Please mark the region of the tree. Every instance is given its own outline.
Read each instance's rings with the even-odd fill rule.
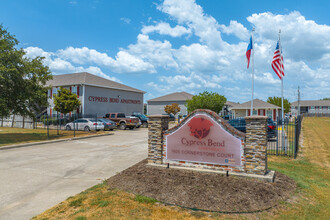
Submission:
[[[35,118],[35,114],[39,112],[41,108],[48,105],[47,98],[47,91],[48,89],[45,85],[48,80],[52,79],[52,76],[47,66],[43,66],[43,57],[37,57],[32,59],[25,56],[26,52],[22,48],[18,49],[17,46],[19,42],[16,38],[0,25],[0,117],[7,117],[11,114],[17,114],[30,117]]]
[[[208,109],[213,111],[217,113],[219,113],[222,109],[224,105],[227,100],[224,96],[217,93],[210,92],[204,91],[203,93],[199,93],[198,95],[193,96],[191,100],[187,100],[187,104],[186,104],[188,112],[191,112],[197,109]]]
[[[171,114],[176,115],[181,110],[178,104],[176,103],[172,103],[171,105],[167,105],[164,107],[164,111],[168,114]]]
[[[60,90],[59,90],[57,95],[54,95],[54,106],[55,104],[54,110],[64,114],[66,114],[73,111],[73,110],[78,108],[81,104],[76,94],[74,94],[69,90],[62,87],[60,87]]]
[[[330,98],[322,98],[324,99],[320,99],[323,100],[330,100]]]
[[[275,97],[269,97],[267,100],[268,103],[281,107],[282,107],[282,101],[281,97],[277,97],[273,96]],[[286,113],[290,112],[290,109],[291,105],[289,101],[287,100],[289,99],[283,99],[284,111],[284,113]]]

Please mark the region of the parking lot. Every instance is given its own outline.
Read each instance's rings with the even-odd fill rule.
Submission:
[[[38,214],[69,197],[78,193],[125,169],[147,157],[147,129],[143,128],[131,130],[115,130],[113,135],[70,141],[3,150],[0,155],[0,219],[28,219]]]

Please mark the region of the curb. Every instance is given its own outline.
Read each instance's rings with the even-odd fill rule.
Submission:
[[[61,139],[46,141],[37,142],[21,144],[13,145],[9,145],[4,147],[0,147],[0,151],[3,150],[13,149],[18,148],[27,147],[29,146],[40,145],[52,143],[62,142],[76,140],[82,139],[86,139],[96,137],[106,136],[108,135],[112,135],[115,133],[109,133],[107,134],[93,135],[81,137],[77,137],[71,138]]]

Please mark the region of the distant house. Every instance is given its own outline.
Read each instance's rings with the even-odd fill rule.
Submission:
[[[300,101],[300,114],[308,113],[315,114],[330,114],[330,100],[303,100],[305,101]],[[296,102],[291,103],[291,112],[294,116],[298,115],[298,101],[294,101]]]
[[[231,108],[234,106],[238,105],[239,103],[232,102],[230,101],[226,101],[226,102],[223,107],[222,111],[220,112],[220,116],[230,116],[230,118],[232,117],[231,112]]]
[[[171,105],[173,103],[177,103],[181,109],[181,111],[180,111],[182,115],[187,115],[187,109],[185,105],[187,100],[191,99],[194,95],[184,92],[177,92],[158,97],[147,101],[147,114],[149,115],[162,114],[166,114],[163,108],[167,105]]]
[[[253,115],[256,115],[267,116],[273,119],[274,121],[281,113],[281,108],[272,104],[263,101],[259,99],[254,99],[253,102]],[[227,101],[226,103],[228,107],[228,109],[231,113],[233,118],[243,117],[250,116],[251,114],[251,101],[245,102],[241,104]]]

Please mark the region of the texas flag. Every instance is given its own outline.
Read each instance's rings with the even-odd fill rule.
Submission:
[[[251,35],[250,40],[249,45],[248,45],[246,53],[247,61],[247,68],[249,68],[250,59],[251,55],[251,52],[253,48],[252,40],[252,36]]]

